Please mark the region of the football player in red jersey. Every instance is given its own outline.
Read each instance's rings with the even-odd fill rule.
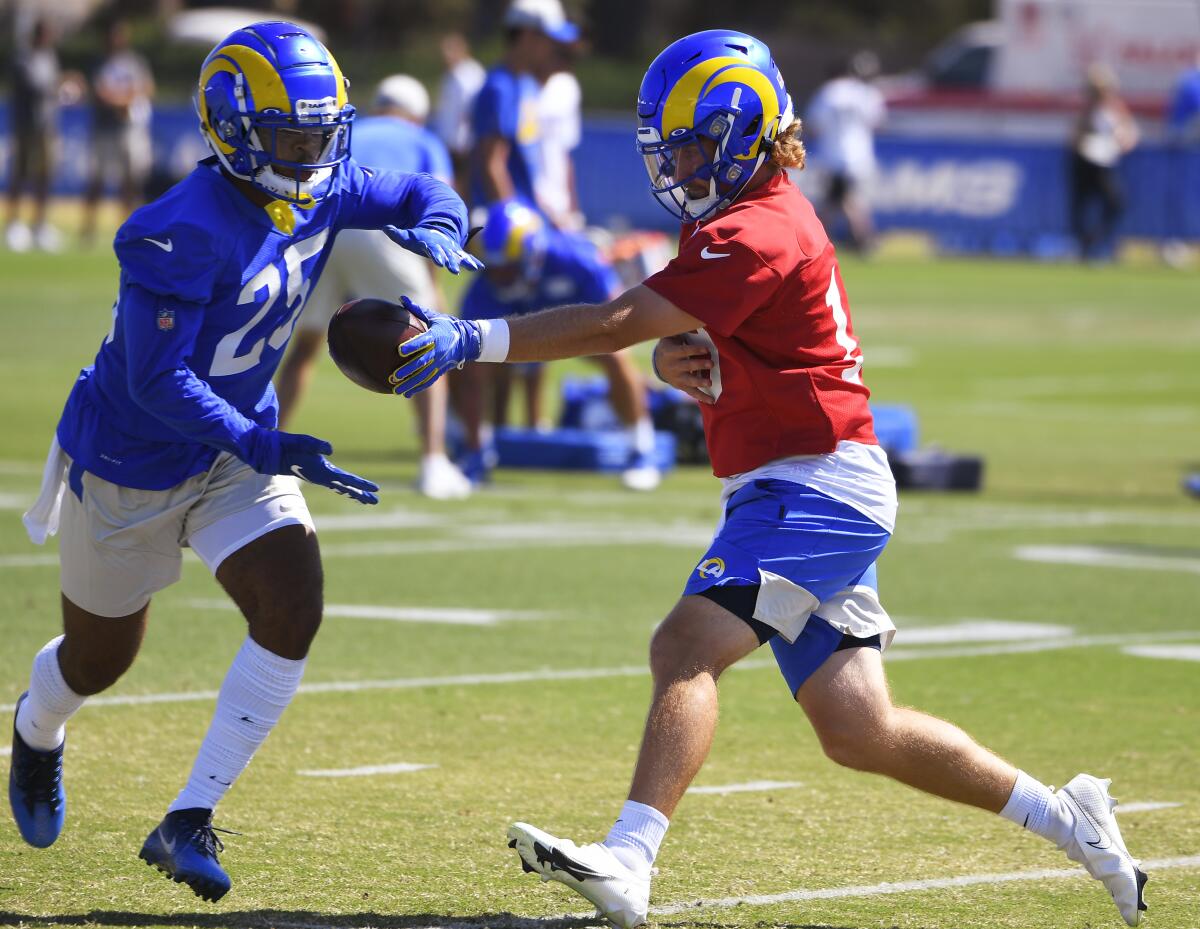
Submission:
[[[525,868],[576,890],[619,927],[635,927],[646,918],[653,862],[674,809],[708,754],[717,719],[717,679],[726,668],[769,641],[789,686],[831,759],[850,768],[883,774],[921,790],[1001,815],[1058,845],[1106,886],[1130,926],[1141,919],[1143,874],[1121,840],[1106,782],[1081,773],[1057,793],[987,750],[948,722],[892,704],[881,656],[896,630],[876,595],[875,562],[893,532],[896,488],[873,431],[859,348],[833,247],[812,208],[784,171],[803,166],[804,152],[781,75],[763,43],[741,33],[714,29],[678,40],[653,60],[640,88],[638,141],[656,198],[683,222],[678,256],[666,268],[605,305],[561,307],[517,318],[473,322],[427,313],[430,330],[399,347],[402,364],[392,376],[398,393],[410,395],[463,362],[526,362],[608,353],[654,338],[662,373],[701,400],[713,472],[723,481],[723,514],[711,546],[691,573],[680,600],[654,633],[650,653],[654,692],[628,800],[604,842],[580,845],[519,822],[507,833]]]

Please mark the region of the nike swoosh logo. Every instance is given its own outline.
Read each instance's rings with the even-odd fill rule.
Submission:
[[[169,237],[165,242],[144,236],[144,240],[153,244],[165,251],[169,253],[173,251],[173,243]]]
[[[710,251],[709,247],[705,246],[701,252],[701,257],[705,259],[711,259],[729,257],[731,253],[718,253]]]
[[[232,786],[232,781],[226,781],[222,779],[215,775],[210,775],[209,777],[221,786],[228,787]]]
[[[160,827],[159,831],[160,839],[168,855],[173,855],[176,845],[176,843],[174,839],[169,840]]]
[[[301,466],[295,464],[291,466],[292,473],[302,480],[308,481],[308,480],[302,471]]]

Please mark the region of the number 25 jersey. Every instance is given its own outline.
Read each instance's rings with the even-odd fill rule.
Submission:
[[[777,459],[834,452],[841,441],[878,445],[868,404],[869,392],[861,379],[862,353],[855,337],[833,247],[811,206],[784,173],[779,173],[703,223],[683,226],[678,256],[644,283],[681,310],[701,320],[713,345],[715,405],[701,405],[708,448],[715,475],[724,477],[752,470]]]
[[[465,206],[450,188],[427,175],[372,171],[351,161],[340,166],[328,195],[304,210],[277,201],[265,209],[252,202],[207,160],[163,196],[134,213],[117,234],[114,246],[122,270],[112,329],[91,366],[80,372],[56,431],[59,443],[81,468],[115,484],[148,490],[164,490],[208,469],[221,450],[245,457],[246,444],[257,428],[275,428],[278,407],[271,380],[307,298],[324,265],[334,235],[341,228],[380,228],[387,225],[435,227],[461,243],[465,226]]]

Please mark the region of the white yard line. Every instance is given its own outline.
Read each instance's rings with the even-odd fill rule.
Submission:
[[[1124,803],[1119,803],[1115,811],[1119,815],[1127,815],[1133,813],[1149,812],[1154,811],[1181,807],[1184,804],[1177,802],[1156,802],[1148,801],[1146,802]]]
[[[13,554],[0,556],[0,568],[46,567],[58,565],[59,561],[57,554]]]
[[[1013,642],[1060,638],[1074,635],[1074,629],[1068,626],[1030,622],[977,618],[964,618],[954,623],[942,625],[925,625],[917,621],[900,617],[893,617],[899,629],[896,642],[903,645],[978,642]],[[913,628],[907,627],[910,622],[914,624]]]
[[[1179,572],[1200,574],[1200,557],[1177,557],[1118,550],[1099,546],[1079,545],[1030,545],[1017,547],[1014,551],[1014,557],[1021,560],[1057,564],[1066,564],[1092,567]]]
[[[0,757],[8,756],[11,755],[11,746],[4,746],[0,748]]]
[[[695,786],[688,788],[687,794],[712,795],[724,795],[749,792],[761,792],[796,788],[802,786],[802,782],[790,781],[757,780],[749,782],[725,785]]]
[[[364,604],[325,604],[323,613],[326,618],[380,620],[398,622],[477,626],[491,626],[504,621],[545,619],[554,615],[548,612],[425,607],[394,607]],[[229,600],[217,598],[188,599],[187,606],[199,609],[230,611],[237,611],[237,607]]]
[[[655,916],[668,916],[704,908],[729,908],[746,905],[771,905],[779,903],[829,899],[859,898],[942,889],[995,885],[1015,882],[1060,879],[1090,879],[1081,868],[1035,869],[1015,872],[975,874],[958,876],[845,887],[813,889],[799,889],[782,893],[698,900],[651,907],[649,913]],[[1151,874],[1167,870],[1200,868],[1200,855],[1191,856],[1150,860],[1143,861],[1143,869]]]
[[[1092,880],[1081,868],[1063,868],[963,875],[959,876],[841,887],[793,890],[782,893],[693,900],[649,907],[649,915],[657,917],[677,915],[704,909],[726,909],[742,906],[761,906],[815,900],[857,899],[935,890],[1000,885],[1009,883],[1067,879]],[[470,918],[439,920],[424,929],[535,929],[569,920],[595,920],[594,910],[546,917],[522,917],[505,914],[504,918]],[[1143,868],[1153,876],[1155,872],[1200,868],[1200,855],[1143,860]],[[268,922],[246,924],[279,929],[350,929],[354,924],[347,923],[297,922],[274,919]],[[411,929],[423,929],[416,923]]]
[[[438,768],[433,764],[404,763],[397,763],[374,765],[343,769],[332,769],[300,770],[296,773],[301,776],[327,778],[336,778],[408,773]]]
[[[1126,646],[1123,650],[1126,654],[1141,657],[1158,659],[1181,660],[1200,662],[1200,645],[1151,646],[1143,645]]]
[[[484,674],[302,684],[298,692],[302,694],[345,693],[375,690],[400,690],[516,684],[645,676],[649,672],[644,665],[600,668],[552,669]],[[1060,650],[1087,647],[1157,642],[1200,638],[1200,631],[1185,630],[1143,634],[1080,636],[1035,642],[946,648],[891,648],[887,654],[887,661],[991,656]],[[206,701],[216,699],[217,690],[100,696],[89,698],[84,708]],[[733,671],[751,671],[776,668],[775,661],[767,659],[743,661],[733,666]],[[15,709],[15,704],[2,704],[0,714]]]

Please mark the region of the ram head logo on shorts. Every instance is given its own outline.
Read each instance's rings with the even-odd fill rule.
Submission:
[[[725,572],[726,568],[725,562],[720,557],[711,557],[700,563],[696,569],[699,576],[703,578],[714,579],[722,577]]]

